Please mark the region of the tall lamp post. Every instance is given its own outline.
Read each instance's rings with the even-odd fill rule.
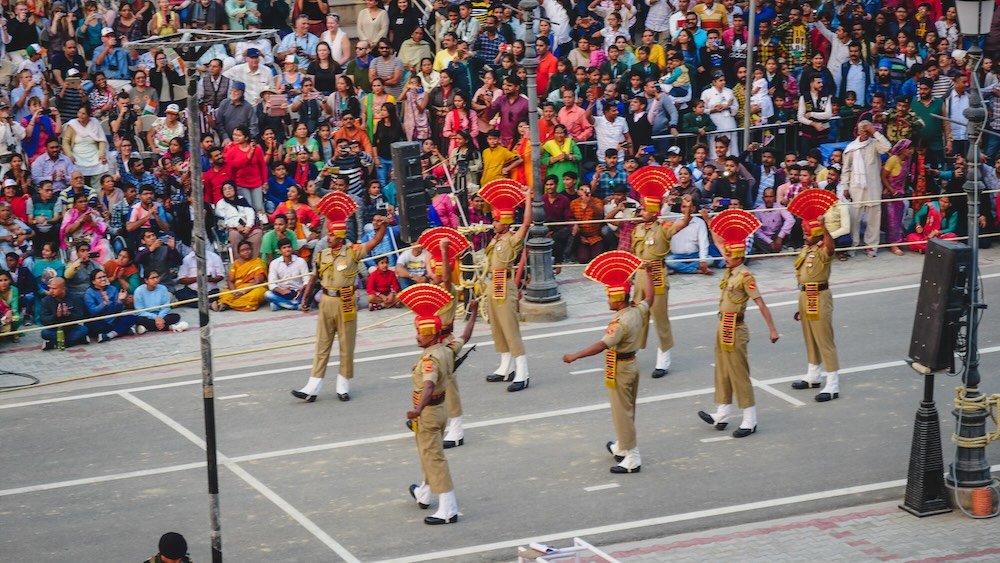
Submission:
[[[978,43],[981,37],[989,33],[994,10],[994,0],[956,0],[960,33],[974,41],[967,54],[973,61],[969,106],[963,113],[968,122],[969,148],[967,156],[967,180],[964,186],[968,202],[968,243],[971,248],[972,266],[968,287],[969,301],[967,316],[967,346],[963,376],[963,386],[958,407],[952,412],[958,421],[956,459],[951,463],[947,484],[956,488],[960,503],[963,497],[961,489],[981,488],[991,484],[990,466],[985,457],[985,424],[989,415],[979,388],[980,381],[977,334],[979,317],[985,306],[979,302],[979,269],[978,262],[979,240],[979,197],[984,186],[979,177],[980,153],[979,143],[986,114],[981,95],[977,74],[983,53]]]
[[[567,315],[565,302],[561,300],[554,274],[552,252],[553,240],[547,237],[548,229],[544,226],[545,214],[543,202],[543,184],[541,176],[540,137],[538,109],[537,73],[539,62],[537,55],[533,25],[539,3],[535,0],[523,0],[518,4],[525,26],[525,38],[526,52],[522,63],[527,72],[527,89],[531,154],[531,187],[534,194],[531,212],[533,221],[529,230],[527,243],[530,280],[526,287],[525,300],[521,310],[528,321],[553,321],[565,319]]]

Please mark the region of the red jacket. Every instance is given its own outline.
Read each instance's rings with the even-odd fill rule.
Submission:
[[[400,288],[398,280],[393,270],[389,269],[384,271],[377,268],[370,273],[367,281],[366,290],[369,295],[385,295],[391,292],[399,292]]]
[[[258,189],[268,182],[268,170],[263,150],[255,143],[251,144],[249,150],[242,148],[236,143],[231,143],[224,148],[223,153],[226,164],[233,173],[233,179],[237,186],[243,188]]]

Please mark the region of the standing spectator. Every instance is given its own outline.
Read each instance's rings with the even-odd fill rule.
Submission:
[[[411,6],[410,0],[397,0],[388,7],[389,25],[389,36],[390,44],[394,50],[398,50],[404,40],[410,37],[414,28],[419,27],[423,25],[423,16],[421,12],[418,8]]]
[[[154,270],[146,270],[145,275],[145,283],[135,291],[134,300],[138,314],[136,332],[142,334],[148,331],[167,331],[182,332],[189,327],[187,322],[180,320],[180,316],[176,313],[171,312],[171,295],[164,286],[160,285],[160,274]]]
[[[562,178],[566,171],[573,171],[579,174],[582,155],[579,147],[573,139],[569,136],[567,127],[560,123],[553,128],[553,139],[546,141],[542,147],[541,164],[547,170],[547,174],[554,175],[557,181],[559,194],[563,191]]]
[[[246,62],[236,65],[224,72],[224,76],[231,80],[234,88],[238,82],[245,87],[239,89],[245,92],[246,99],[251,104],[256,104],[259,100],[263,91],[268,90],[274,90],[276,86],[277,71],[267,65],[261,64],[261,50],[251,47],[245,51]]]
[[[389,19],[388,12],[382,8],[382,3],[378,0],[366,0],[366,7],[358,11],[356,30],[359,41],[366,41],[373,44],[378,42],[380,39],[388,37],[389,31]]]
[[[520,79],[514,76],[504,77],[502,90],[505,96],[493,101],[489,112],[494,117],[499,115],[499,121],[498,128],[500,132],[500,142],[505,146],[510,146],[513,142],[517,126],[520,122],[528,120],[528,100],[520,94]]]
[[[916,132],[913,139],[918,145],[923,144],[927,147],[927,164],[933,167],[943,164],[945,152],[950,152],[951,146],[951,122],[940,118],[947,115],[946,101],[942,99],[933,99],[931,95],[934,83],[930,78],[925,77],[918,82],[918,98],[912,101],[911,108],[918,118],[923,122],[923,126]]]
[[[369,83],[376,78],[381,78],[388,92],[396,100],[402,92],[404,67],[402,60],[394,55],[394,47],[388,40],[383,39],[378,42],[378,56],[371,61],[368,71],[368,77]]]
[[[63,333],[64,346],[68,348],[75,345],[89,343],[87,336],[87,330],[80,322],[86,317],[86,310],[80,298],[67,293],[65,280],[60,277],[54,277],[48,281],[48,292],[41,302],[40,313],[41,325],[46,326],[65,323],[75,323],[67,326],[55,328],[46,328],[41,331],[41,336],[44,342],[42,350],[47,351],[56,349],[58,345],[59,331]]]
[[[967,152],[969,144],[967,120],[963,112],[969,107],[970,97],[967,91],[969,80],[968,75],[960,74],[955,77],[953,87],[947,98],[945,106],[947,109],[951,132],[951,146],[948,150],[949,157],[956,154],[964,156]]]
[[[711,87],[702,92],[701,99],[704,103],[710,118],[715,125],[717,130],[725,132],[735,130],[737,126],[735,116],[739,108],[738,102],[732,90],[725,86],[725,74],[721,71],[715,71],[712,75]],[[735,145],[730,145],[730,154],[736,154]],[[709,142],[714,143],[715,135],[710,135]]]
[[[859,136],[844,150],[843,179],[846,193],[852,202],[867,202],[876,201],[881,198],[881,162],[880,155],[887,153],[891,147],[888,141],[881,133],[877,132],[869,121],[860,121],[859,126]],[[873,258],[877,255],[881,218],[881,205],[877,203],[856,203],[851,206],[851,229],[853,246],[857,246],[861,240],[861,222],[863,217],[866,223],[864,242],[868,246],[866,253]]]
[[[886,223],[884,227],[886,234],[886,242],[890,244],[890,251],[897,255],[903,255],[903,251],[896,245],[902,241],[903,215],[906,206],[903,198],[906,194],[906,182],[910,176],[911,160],[914,150],[909,139],[902,139],[895,144],[890,151],[890,155],[882,167],[881,173],[882,195],[883,201],[882,208]]]
[[[226,146],[224,150],[224,159],[234,173],[234,179],[239,195],[251,204],[252,208],[259,213],[264,212],[263,191],[268,179],[268,173],[263,151],[252,139],[248,128],[244,126],[237,126],[233,132],[233,142]]]
[[[336,14],[327,14],[325,19],[326,23],[326,30],[322,32],[319,38],[321,42],[325,42],[330,49],[333,60],[341,67],[347,63],[351,55],[350,42],[346,32],[340,26],[340,16]],[[320,2],[320,4],[325,4],[325,2]]]
[[[798,120],[803,126],[800,131],[801,147],[802,152],[807,152],[817,147],[828,138],[830,125],[829,121],[833,118],[831,97],[823,94],[823,79],[819,76],[813,76],[808,85],[808,91],[803,93],[799,98],[798,105]]]
[[[618,186],[628,186],[627,176],[617,150],[612,147],[604,151],[604,161],[598,164],[590,184],[595,198],[603,200],[611,197]]]
[[[393,270],[389,269],[389,259],[385,255],[377,259],[375,269],[369,273],[366,285],[370,311],[380,310],[386,308],[392,308],[398,306],[398,300],[397,295],[400,290],[400,285]]]
[[[550,173],[545,180],[545,194],[542,199],[546,223],[557,222],[568,222],[574,220],[570,208],[570,200],[563,194],[559,192],[559,184],[560,178]],[[553,239],[553,258],[556,265],[564,264],[566,253],[569,249],[569,243],[572,230],[572,225],[557,225],[548,227],[548,232],[546,236]]]
[[[309,273],[308,265],[305,260],[293,253],[293,241],[287,238],[281,238],[278,243],[279,256],[270,262],[268,274],[268,288],[264,295],[264,299],[271,305],[272,312],[281,309],[296,310],[300,308],[304,290],[305,280]]]
[[[581,264],[587,264],[595,257],[603,252],[603,239],[601,235],[601,225],[600,220],[603,216],[603,208],[602,201],[598,198],[591,196],[591,187],[584,185],[578,189],[579,197],[570,203],[570,209],[574,221],[595,221],[593,222],[573,225],[571,234],[574,238],[577,262]]]
[[[587,115],[593,127],[597,143],[597,153],[607,156],[610,151],[615,151],[619,162],[623,161],[624,153],[630,150],[632,141],[626,119],[620,116],[617,104],[604,104],[602,115],[593,116],[588,110]]]
[[[296,20],[294,32],[284,36],[277,48],[276,59],[284,60],[288,55],[294,55],[298,57],[299,66],[304,70],[308,63],[316,57],[316,49],[320,40],[314,33],[310,31],[311,27],[317,31],[323,28],[324,19],[318,19],[311,21],[307,15],[300,14]],[[310,0],[315,4],[326,4],[315,0]]]
[[[229,97],[222,101],[215,113],[215,131],[223,145],[228,145],[235,130],[239,127],[249,128],[254,115],[254,108],[245,97],[245,83],[237,81],[230,81]]]

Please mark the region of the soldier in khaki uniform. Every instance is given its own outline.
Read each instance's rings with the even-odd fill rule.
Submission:
[[[670,252],[670,239],[690,223],[690,208],[686,211],[682,219],[671,223],[661,223],[657,221],[667,185],[659,181],[638,182],[635,186],[642,196],[643,210],[641,214],[643,222],[635,227],[632,233],[632,252],[648,266],[638,272],[636,280],[636,301],[644,300],[645,277],[652,277],[655,297],[651,309],[651,315],[654,322],[658,340],[655,368],[652,374],[652,378],[660,378],[668,374],[671,363],[671,350],[674,344],[668,310],[669,282],[664,259]],[[641,347],[646,348],[648,324],[641,335]],[[640,174],[644,168],[632,175]]]
[[[332,192],[323,198],[316,208],[328,218],[328,247],[321,252],[316,261],[316,267],[308,281],[306,295],[302,302],[302,312],[309,312],[312,299],[312,290],[318,278],[322,293],[318,308],[316,353],[310,378],[304,388],[290,392],[294,397],[313,403],[322,387],[334,339],[338,337],[340,354],[336,391],[340,401],[350,401],[349,382],[353,377],[353,359],[356,331],[356,298],[354,294],[355,283],[362,261],[382,239],[386,231],[386,219],[382,216],[375,216],[372,223],[377,232],[371,240],[362,244],[346,244],[346,220],[356,211],[356,203],[343,192]]]
[[[800,291],[798,310],[794,315],[801,323],[808,359],[807,377],[792,383],[792,389],[819,388],[821,376],[826,378],[826,383],[820,393],[815,396],[816,402],[825,402],[839,398],[839,364],[832,321],[833,299],[829,287],[832,258],[835,252],[835,242],[823,222],[823,215],[837,204],[836,196],[821,190],[807,190],[797,195],[788,209],[802,218],[805,235],[805,243],[795,262],[796,276]],[[826,370],[821,372],[821,365]]]
[[[710,228],[717,246],[724,249],[724,257],[727,269],[720,283],[719,323],[715,343],[715,402],[718,408],[713,415],[700,410],[697,415],[707,423],[715,426],[717,430],[723,430],[727,424],[726,419],[732,415],[732,400],[734,392],[743,416],[740,427],[732,433],[735,438],[743,438],[757,431],[757,418],[754,394],[751,382],[747,350],[749,339],[749,332],[744,322],[744,314],[749,301],[754,301],[768,326],[771,343],[777,342],[779,337],[769,310],[759,292],[753,275],[743,263],[747,238],[760,227],[760,222],[750,214],[742,210],[732,209],[721,212],[711,223]]]
[[[424,478],[420,485],[412,484],[408,490],[421,508],[428,508],[435,493],[439,497],[438,511],[424,519],[426,524],[435,525],[455,523],[458,519],[458,505],[442,442],[444,430],[447,422],[446,393],[453,376],[456,356],[473,332],[476,316],[472,315],[461,337],[444,343],[442,333],[442,320],[436,313],[453,298],[445,289],[431,284],[415,284],[399,294],[400,301],[416,313],[417,343],[425,351],[412,370],[412,409],[405,414],[414,432]],[[477,303],[472,302],[469,309],[475,313]]]
[[[529,384],[529,375],[524,346],[521,338],[518,319],[518,288],[513,278],[531,221],[531,192],[527,188],[508,179],[497,179],[484,186],[477,193],[493,207],[495,236],[487,247],[486,252],[490,274],[488,309],[495,350],[501,355],[500,364],[493,374],[486,376],[488,382],[513,381],[506,389],[512,393],[527,388]],[[515,208],[526,201],[523,223],[516,232],[511,230]]]
[[[619,463],[609,469],[613,473],[638,473],[641,468],[641,459],[637,445],[635,425],[635,416],[639,379],[639,370],[636,360],[636,352],[641,346],[641,336],[647,327],[655,296],[652,276],[644,276],[645,290],[645,300],[636,304],[629,303],[629,279],[640,267],[651,268],[633,255],[623,251],[610,251],[600,255],[589,264],[585,272],[587,277],[606,285],[609,308],[615,313],[603,338],[585,349],[563,356],[563,361],[568,364],[578,359],[605,352],[605,383],[607,387],[613,423],[616,431],[616,441],[607,441],[606,448]]]

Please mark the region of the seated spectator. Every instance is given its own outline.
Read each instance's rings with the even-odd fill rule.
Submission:
[[[755,209],[759,211],[755,214],[761,223],[761,227],[754,233],[754,250],[758,253],[766,254],[776,252],[781,252],[784,239],[789,235],[795,223],[794,216],[783,207],[776,203],[775,188],[764,188],[763,203]]]
[[[216,203],[215,214],[219,221],[219,227],[227,231],[230,247],[236,247],[243,242],[250,242],[253,256],[259,256],[263,234],[258,224],[257,213],[251,205],[245,198],[238,196],[235,184],[231,181],[226,181],[222,186],[222,192],[223,198]]]
[[[175,295],[179,301],[198,298],[197,261],[193,248],[183,259],[178,273],[177,288]],[[225,268],[220,256],[207,245],[205,249],[207,286],[209,298],[220,293],[221,283],[225,278]],[[198,302],[195,301],[186,305],[192,308],[198,308]]]
[[[280,255],[269,263],[268,280],[268,288],[264,295],[265,300],[270,303],[272,311],[276,311],[280,309],[296,310],[300,309],[306,278],[310,272],[306,261],[293,253],[292,241],[287,238],[281,238],[277,244]]]
[[[65,280],[69,293],[78,299],[82,299],[84,294],[90,285],[90,276],[93,271],[97,271],[102,269],[101,265],[93,260],[98,257],[96,252],[91,252],[90,244],[86,241],[82,241],[75,244],[76,258],[67,264],[65,270]]]
[[[105,235],[108,231],[108,226],[104,219],[98,211],[89,206],[88,197],[83,194],[78,194],[74,197],[72,206],[64,214],[60,230],[60,238],[63,249],[76,246],[75,242],[88,242],[90,250],[95,252],[97,261],[102,264],[111,258],[111,246]]]
[[[67,326],[55,328],[46,328],[41,331],[41,336],[44,342],[42,350],[47,351],[57,349],[60,339],[58,333],[62,332],[62,338],[63,346],[68,348],[75,345],[89,343],[87,336],[87,330],[83,325],[78,323],[84,319],[86,311],[80,299],[71,295],[67,291],[65,280],[60,277],[54,277],[47,281],[48,293],[41,301],[40,314],[41,324],[47,327],[53,325],[65,323],[74,323]]]
[[[6,333],[18,330],[21,324],[20,305],[20,293],[17,287],[13,283],[10,272],[0,270],[0,333]],[[16,343],[21,337],[14,335],[13,339]]]
[[[414,244],[408,249],[399,254],[397,262],[395,266],[395,272],[400,288],[404,289],[414,284],[421,283],[427,283],[430,281],[428,273],[430,270],[430,255],[418,244]]]
[[[637,201],[628,197],[629,188],[627,184],[616,184],[610,197],[606,199],[603,207],[605,219],[618,219],[633,218],[637,216],[639,205]],[[605,249],[610,250],[619,249],[627,251],[631,249],[631,233],[634,223],[620,222],[611,222],[601,225],[601,233],[604,240]],[[625,230],[621,239],[619,233]]]
[[[20,308],[15,308],[15,313],[19,315],[23,312],[26,312],[24,319],[26,325],[32,324],[36,292],[38,288],[37,282],[28,265],[20,265],[20,256],[12,252],[6,254],[5,259],[7,268],[7,272],[10,276],[12,285],[18,292]]]
[[[145,283],[136,290],[134,295],[135,305],[138,314],[136,330],[137,334],[143,334],[148,331],[167,331],[182,332],[188,328],[188,323],[181,320],[179,314],[171,312],[171,295],[164,286],[160,285],[160,274],[154,270],[147,270],[145,274]]]
[[[377,259],[375,269],[369,273],[366,286],[370,311],[400,306],[397,295],[400,290],[399,282],[394,272],[390,270],[388,257],[383,256]]]
[[[318,215],[308,204],[304,202],[305,194],[303,190],[299,185],[293,184],[287,188],[286,199],[278,203],[274,211],[269,218],[273,223],[278,215],[286,215],[292,211],[297,215],[298,223],[308,227],[317,228],[320,223],[320,219]]]
[[[690,208],[692,213],[690,222],[687,226],[676,233],[670,240],[670,253],[667,257],[668,267],[674,272],[679,273],[713,275],[710,266],[719,266],[719,261],[709,259],[714,256],[706,220],[707,210],[701,216],[694,213],[698,206],[697,201],[689,195],[681,197],[681,213],[685,212]]]
[[[279,215],[274,218],[274,229],[263,234],[260,250],[262,260],[264,264],[270,264],[277,256],[279,252],[278,243],[283,240],[288,240],[292,246],[293,251],[299,248],[298,241],[294,231],[288,230],[287,225],[288,219],[283,215]]]
[[[182,259],[176,248],[176,243],[173,237],[169,236],[159,237],[152,231],[145,231],[141,238],[141,243],[136,254],[135,263],[141,267],[144,276],[151,271],[155,271],[160,274],[157,283],[162,285],[168,292],[172,290],[175,280],[172,270],[181,264]]]
[[[229,288],[234,291],[220,295],[219,299],[213,305],[213,310],[222,311],[233,309],[244,312],[251,312],[257,310],[263,302],[267,288],[261,285],[267,281],[267,272],[259,257],[254,257],[252,246],[248,241],[241,241],[238,246],[238,256],[230,267],[228,275]]]
[[[912,251],[923,254],[927,246],[926,242],[932,238],[947,239],[954,239],[958,221],[958,214],[952,206],[950,197],[942,197],[937,201],[927,201],[914,216],[915,232],[908,234],[905,239]]]
[[[91,285],[84,294],[83,301],[88,317],[98,317],[120,313],[124,310],[127,293],[119,290],[117,286],[111,284],[108,275],[102,270],[93,270],[90,276]],[[86,323],[89,334],[97,337],[99,343],[106,342],[119,336],[131,335],[137,319],[136,315],[123,315],[107,319],[94,320]]]
[[[17,252],[24,253],[30,250],[30,245],[29,241],[33,238],[34,232],[28,225],[14,216],[12,212],[12,207],[9,202],[3,201],[0,204],[0,253]]]
[[[115,285],[121,291],[127,294],[126,301],[126,308],[134,308],[133,295],[136,289],[141,285],[142,281],[138,268],[134,262],[134,256],[131,250],[126,248],[119,251],[115,259],[110,260],[104,264],[103,268],[111,283]]]
[[[601,222],[593,222],[573,225],[571,234],[574,238],[577,262],[581,264],[587,264],[594,258],[603,252],[603,239],[601,235]],[[570,208],[574,221],[598,221],[603,218],[603,207],[601,199],[591,196],[591,186],[585,185],[578,188],[579,197],[570,203]]]

